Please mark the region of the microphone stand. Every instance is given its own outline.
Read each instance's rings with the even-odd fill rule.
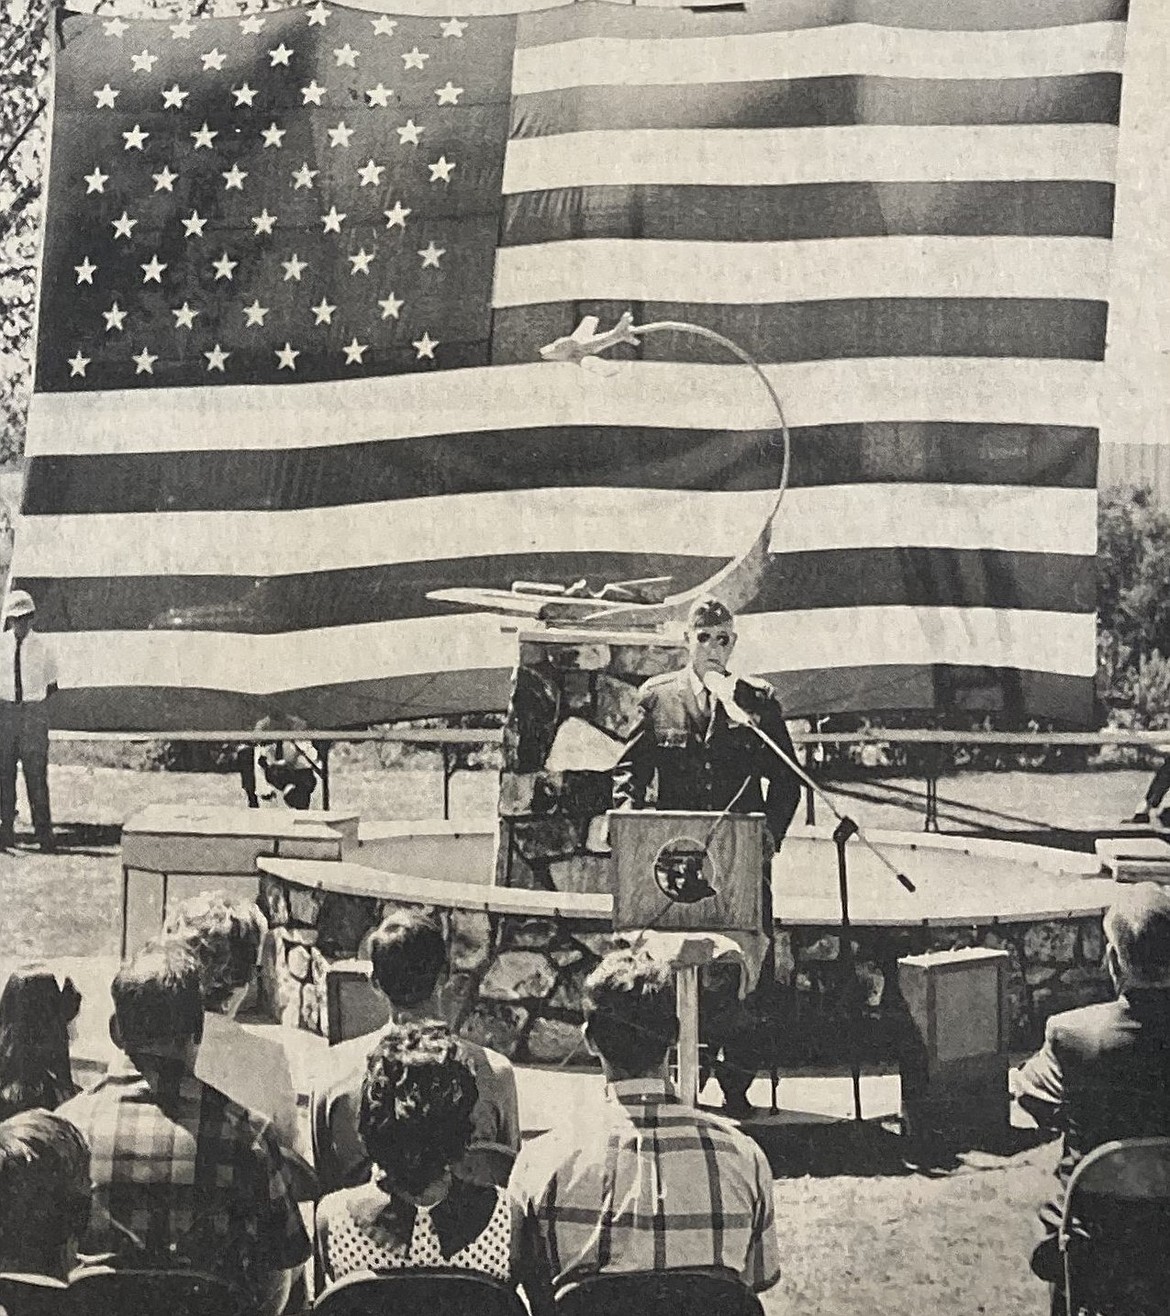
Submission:
[[[915,892],[915,884],[883,855],[865,835],[857,821],[838,810],[823,788],[759,725],[757,717],[740,706],[729,691],[714,688],[704,680],[707,687],[723,706],[730,720],[739,725],[750,727],[757,737],[811,791],[822,801],[837,821],[832,836],[837,856],[841,932],[839,957],[842,965],[849,997],[847,1002],[850,1063],[855,1121],[863,1120],[860,1083],[861,1074],[857,1046],[859,1015],[855,956],[853,950],[849,904],[847,844],[854,836],[885,867],[906,891]]]

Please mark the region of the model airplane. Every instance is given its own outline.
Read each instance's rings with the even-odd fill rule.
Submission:
[[[593,316],[585,316],[572,334],[560,338],[540,349],[540,355],[546,361],[582,363],[619,344],[638,345],[640,341],[633,331],[633,315],[627,311],[620,318],[615,328],[600,334],[596,333],[600,318]]]

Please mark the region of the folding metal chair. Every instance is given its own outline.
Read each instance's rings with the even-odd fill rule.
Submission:
[[[414,1316],[529,1316],[515,1289],[496,1279],[472,1271],[421,1268],[368,1275],[348,1276],[326,1290],[313,1305],[314,1316]]]
[[[562,1286],[554,1296],[558,1316],[657,1316],[762,1316],[762,1308],[758,1297],[734,1271],[719,1267],[688,1267],[665,1270],[612,1273],[589,1276]]]

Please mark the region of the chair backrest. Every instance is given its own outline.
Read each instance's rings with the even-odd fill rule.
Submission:
[[[762,1309],[758,1298],[732,1270],[715,1267],[689,1267],[666,1270],[613,1273],[589,1276],[565,1285],[554,1295],[558,1316],[626,1316],[633,1311],[642,1316],[762,1316]]]
[[[1085,1307],[1102,1312],[1125,1311],[1133,1316],[1165,1309],[1170,1267],[1170,1136],[1113,1141],[1095,1148],[1077,1166],[1068,1182],[1058,1238],[1064,1256],[1066,1301],[1070,1313]]]
[[[466,1270],[430,1269],[418,1268],[373,1275],[363,1274],[348,1276],[326,1290],[313,1306],[314,1316],[435,1316],[527,1316],[526,1308],[513,1288],[489,1276]]]
[[[95,1267],[75,1271],[70,1280],[70,1290],[78,1316],[111,1316],[115,1313],[157,1313],[161,1316],[245,1316],[251,1309],[250,1304],[231,1284],[216,1276],[185,1270],[138,1270]]]

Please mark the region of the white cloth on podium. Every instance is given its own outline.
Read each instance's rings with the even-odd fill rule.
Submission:
[[[739,935],[750,937],[758,934],[739,934],[710,932],[649,930],[632,936],[631,941],[645,949],[653,960],[669,963],[674,969],[691,966],[701,967],[716,963],[737,965],[739,972],[738,996],[743,999],[759,974],[759,962],[752,975],[752,966],[738,940]]]

